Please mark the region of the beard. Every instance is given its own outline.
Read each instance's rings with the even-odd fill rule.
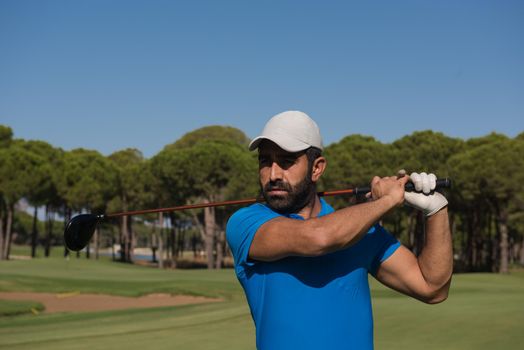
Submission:
[[[313,201],[316,194],[316,185],[312,180],[309,172],[302,181],[293,186],[286,182],[281,180],[275,181],[270,181],[264,185],[260,184],[262,195],[270,208],[282,214],[286,214],[297,213]],[[288,193],[284,195],[270,195],[269,192],[275,189],[282,190]]]

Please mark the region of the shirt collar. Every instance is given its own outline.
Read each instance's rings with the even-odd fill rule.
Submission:
[[[333,208],[327,203],[325,201],[323,198],[320,198],[321,208],[319,213],[318,216],[319,217],[326,215],[332,212],[333,212]],[[295,219],[304,220],[304,218],[297,214],[293,213],[291,214],[283,214],[283,216],[287,216],[286,217]]]

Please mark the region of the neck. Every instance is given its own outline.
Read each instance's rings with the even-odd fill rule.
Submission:
[[[312,201],[309,202],[305,207],[300,210],[297,214],[303,217],[305,220],[316,217],[319,215],[321,208],[321,204],[320,199],[318,195],[315,195]]]

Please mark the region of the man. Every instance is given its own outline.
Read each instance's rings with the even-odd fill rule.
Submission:
[[[374,177],[371,182],[370,201],[336,211],[316,195],[316,185],[326,168],[326,159],[321,155],[322,143],[318,125],[303,112],[289,111],[274,116],[266,125],[262,134],[250,143],[250,150],[258,149],[260,185],[266,204],[258,203],[239,210],[229,220],[226,233],[235,261],[235,271],[246,295],[256,327],[256,341],[258,349],[373,349],[373,326],[368,273],[389,287],[427,303],[437,303],[446,299],[450,284],[452,269],[452,249],[447,210],[447,201],[441,194],[432,191],[435,187],[435,175],[414,173],[410,176]],[[426,243],[421,253],[417,258],[377,223],[387,212],[405,203],[425,212],[426,218]],[[405,193],[404,186],[410,178],[419,192]]]

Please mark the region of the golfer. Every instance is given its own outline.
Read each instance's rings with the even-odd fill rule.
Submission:
[[[318,125],[309,117],[300,111],[286,111],[269,119],[261,135],[252,140],[249,146],[250,150],[258,149],[260,187],[266,202],[239,209],[229,220],[227,226],[227,239],[234,257],[236,274],[245,292],[256,328],[257,349],[373,349],[373,321],[368,277],[368,273],[386,286],[427,303],[437,303],[446,299],[452,275],[452,248],[447,209],[447,200],[439,192],[434,192],[436,177],[432,174],[414,173],[410,176],[374,177],[371,181],[370,201],[336,211],[317,195],[316,185],[326,168],[327,162],[322,155],[322,143]],[[386,213],[404,204],[409,205],[422,211],[426,218],[426,242],[418,258],[377,223]],[[404,186],[410,179],[418,192],[404,192]]]

